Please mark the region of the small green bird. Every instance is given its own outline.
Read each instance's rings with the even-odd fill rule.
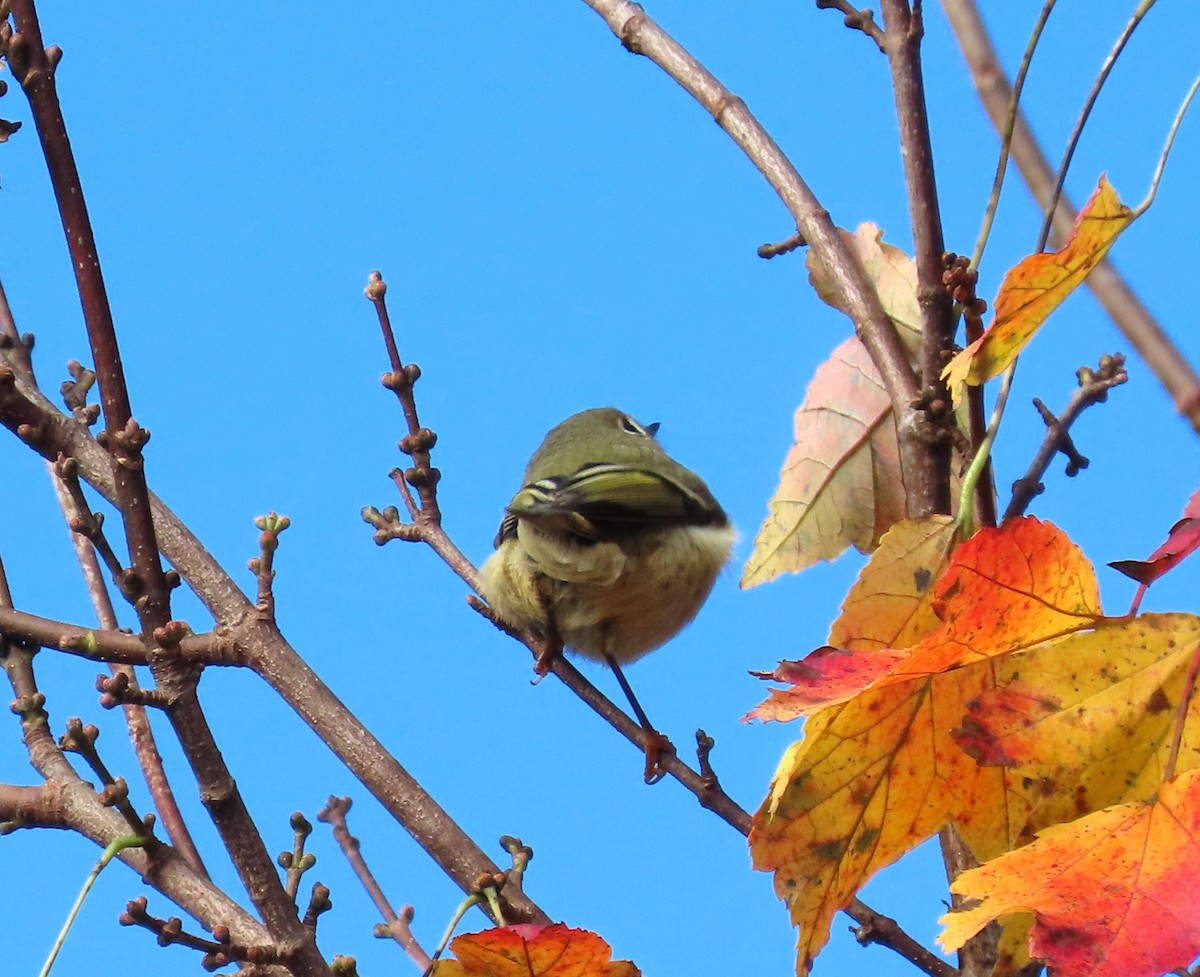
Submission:
[[[498,616],[509,624],[545,633],[556,629],[567,649],[611,665],[628,694],[620,668],[665,643],[695,617],[730,555],[736,534],[725,513],[700,477],[671,458],[656,439],[658,424],[644,426],[616,408],[606,407],[579,412],[552,428],[529,462],[522,487],[510,502],[495,541],[496,550],[481,570],[481,592]],[[649,734],[654,731],[631,696],[631,703]]]

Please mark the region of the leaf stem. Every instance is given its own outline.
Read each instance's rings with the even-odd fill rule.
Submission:
[[[1186,95],[1177,113],[1170,129],[1152,180],[1151,186],[1145,198],[1134,210],[1134,217],[1141,216],[1152,204],[1156,196],[1159,184],[1163,175],[1168,157],[1183,119],[1200,85],[1200,75],[1193,82]]]
[[[1021,95],[1027,74],[1044,28],[1057,0],[1046,0],[1028,42],[1018,71],[1013,82],[1008,111],[1001,133],[1001,147],[991,191],[982,224],[970,262],[971,269],[978,268],[993,225],[1005,177],[1018,115]]]
[[[1190,704],[1193,697],[1198,676],[1200,676],[1200,642],[1193,654],[1193,658],[1186,677],[1183,697],[1178,708],[1170,749],[1163,775],[1163,782],[1168,782],[1174,778],[1177,761]]]
[[[986,433],[977,450],[966,473],[963,478],[960,490],[959,509],[957,520],[960,538],[965,540],[974,534],[973,505],[975,487],[984,471],[1004,413],[1015,373],[1018,360],[1014,359],[1003,375]]]
[[[44,965],[39,973],[39,977],[47,977],[58,955],[90,889],[98,878],[101,871],[121,852],[129,848],[144,846],[148,838],[136,835],[125,835],[115,839],[106,847],[85,881],[52,948]]]
[[[1084,128],[1101,90],[1138,24],[1158,0],[1141,0],[1125,26],[1105,61],[1082,108],[1060,164],[1052,194],[1044,209],[1044,217],[1034,252],[1044,251],[1049,238],[1055,210],[1064,185],[1067,173]]]

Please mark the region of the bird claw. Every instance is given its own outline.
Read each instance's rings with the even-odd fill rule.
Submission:
[[[549,673],[555,661],[563,656],[563,648],[561,642],[556,642],[546,639],[536,657],[534,670],[536,677],[530,684],[537,685]]]
[[[668,771],[662,764],[663,757],[670,758],[675,756],[676,751],[674,745],[667,736],[653,729],[645,729],[643,742],[645,753],[644,782],[648,785],[653,785],[659,782],[666,776]]]

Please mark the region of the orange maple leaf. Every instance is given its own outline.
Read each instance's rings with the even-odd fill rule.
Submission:
[[[826,940],[834,913],[845,907],[871,875],[952,822],[980,860],[1010,849],[1027,818],[1037,780],[978,765],[952,737],[970,702],[993,689],[993,659],[1093,625],[1101,611],[1092,567],[1057,528],[1034,519],[1021,519],[996,530],[986,530],[958,548],[933,592],[934,629],[924,636],[907,626],[929,599],[927,565],[897,576],[886,539],[864,572],[864,579],[886,565],[898,591],[869,627],[883,634],[908,632],[919,638],[907,649],[824,650],[804,662],[796,689],[779,692],[757,713],[765,718],[809,714],[802,739],[786,752],[766,800],[755,817],[750,840],[755,867],[775,872],[775,885],[800,930],[797,969],[803,975]]]
[[[1036,920],[1030,935],[1030,955],[1046,960],[1057,977],[1154,977],[1189,965],[1200,952],[1200,892],[1194,882],[1200,870],[1200,771],[1194,770],[1162,785],[1155,800],[1117,806],[1042,831],[1033,843],[960,875],[951,886],[954,893],[980,901],[976,906],[944,915],[945,931],[939,941],[948,951],[961,946],[991,920],[1014,911],[1034,912]]]
[[[1120,234],[1135,219],[1136,213],[1123,204],[1105,177],[1101,176],[1096,190],[1079,213],[1075,225],[1062,248],[1058,252],[1036,254],[1026,257],[1006,274],[994,304],[995,319],[984,335],[954,357],[941,374],[950,387],[956,404],[961,398],[964,384],[979,385],[1001,373],[1025,347],[1052,312],[1082,283],[1093,268],[1101,261]]]
[[[1028,517],[1008,522],[1000,529],[984,529],[957,549],[937,585],[932,607],[941,623],[909,647],[865,653],[822,649],[800,662],[785,663],[768,676],[793,683],[792,689],[776,690],[769,699],[771,715],[755,710],[746,718],[789,719],[811,714],[817,709],[845,701],[866,690],[932,676],[960,666],[1012,653],[1091,626],[1102,616],[1096,579],[1090,563],[1062,532],[1050,524]],[[914,576],[928,578],[929,568],[917,565],[910,568]],[[791,715],[786,715],[787,703],[795,703]]]
[[[457,937],[450,943],[457,960],[438,960],[433,971],[434,977],[640,977],[640,972],[630,961],[611,961],[611,948],[601,937],[590,931],[569,928],[562,924],[543,926],[523,924],[496,928]]]

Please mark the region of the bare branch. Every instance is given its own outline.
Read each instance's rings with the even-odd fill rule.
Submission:
[[[1080,383],[1062,413],[1057,418],[1043,410],[1042,415],[1047,425],[1047,432],[1040,448],[1025,474],[1013,484],[1013,496],[1004,514],[1005,520],[1022,515],[1032,500],[1043,490],[1042,479],[1055,456],[1061,452],[1067,453],[1069,457],[1068,475],[1074,475],[1088,463],[1079,456],[1070,440],[1069,431],[1082,412],[1092,405],[1104,402],[1110,389],[1126,382],[1128,378],[1124,365],[1125,358],[1118,354],[1102,357],[1096,370],[1081,368],[1078,373]]]
[[[920,362],[922,402],[943,419],[943,428],[914,459],[916,466],[905,464],[905,478],[921,483],[927,507],[921,512],[951,512],[950,473],[952,442],[946,423],[953,415],[945,409],[951,398],[941,375],[945,362],[945,352],[952,347],[955,328],[951,302],[942,282],[945,252],[920,55],[924,30],[919,8],[910,8],[907,0],[882,0],[886,37],[885,49],[891,72],[907,195],[913,229],[918,301],[921,312],[922,336]]]
[[[12,640],[25,641],[44,648],[51,648],[94,661],[134,665],[146,665],[149,657],[142,639],[123,631],[94,629],[41,617],[0,605],[0,634]],[[232,645],[210,634],[185,636],[177,646],[180,659],[191,663],[228,665],[244,663],[236,656]]]
[[[844,13],[843,22],[848,28],[860,31],[873,40],[882,54],[885,50],[886,35],[884,31],[874,20],[873,12],[866,8],[861,9],[857,8],[847,0],[816,0],[817,7],[821,9],[834,9]]]
[[[299,657],[270,621],[261,621],[254,606],[185,525],[152,493],[150,497],[157,537],[165,555],[219,623],[217,632],[242,654],[244,662],[266,681],[336,754],[457,885],[467,892],[482,872],[499,872],[498,868]],[[55,458],[61,453],[77,460],[80,476],[111,502],[116,497],[112,469],[107,456],[84,425],[58,411],[27,377],[2,366],[7,351],[0,347],[0,423],[13,430],[44,457]],[[548,922],[549,917],[522,893],[505,893],[506,915],[515,921]]]
[[[393,909],[390,902],[375,878],[361,853],[359,840],[350,834],[346,818],[352,803],[350,798],[330,796],[325,807],[318,814],[318,819],[331,825],[333,834],[351,867],[385,921],[376,927],[376,935],[389,937],[402,947],[417,967],[425,972],[433,963],[411,932],[409,925],[414,915],[413,906],[403,906],[399,914]]]
[[[861,945],[879,944],[891,949],[931,977],[958,977],[959,971],[946,961],[911,938],[894,919],[874,911],[856,899],[845,911],[859,925],[850,930]]]

